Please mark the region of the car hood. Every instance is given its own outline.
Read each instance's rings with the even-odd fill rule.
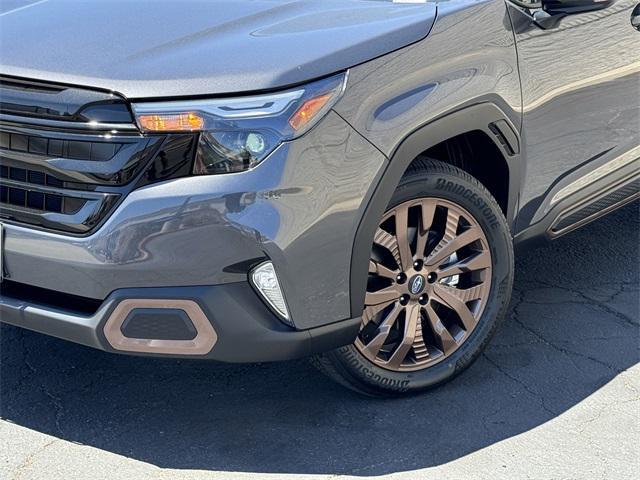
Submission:
[[[96,0],[81,2],[74,0],[12,0],[0,6],[0,74],[107,89],[131,98],[207,95],[266,90],[292,85],[339,71],[395,50],[424,38],[432,27],[436,11],[435,4],[411,0],[181,0]]]

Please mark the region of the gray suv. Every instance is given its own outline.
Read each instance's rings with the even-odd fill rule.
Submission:
[[[348,387],[375,396],[423,390],[449,380],[470,365],[490,339],[510,302],[515,248],[565,234],[639,197],[640,173],[640,12],[635,0],[320,0],[120,1],[2,1],[0,17],[0,197],[1,321],[110,352],[237,362],[263,362],[309,356],[320,369]]]

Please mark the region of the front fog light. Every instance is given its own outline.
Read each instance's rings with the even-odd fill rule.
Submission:
[[[272,262],[265,262],[251,272],[251,277],[252,283],[256,289],[273,309],[284,319],[287,324],[293,326],[279,282]]]

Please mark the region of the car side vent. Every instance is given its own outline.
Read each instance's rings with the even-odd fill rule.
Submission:
[[[504,120],[499,120],[499,121],[491,123],[488,127],[504,148],[508,155],[511,156],[518,154],[520,149],[518,139],[516,134],[508,123]]]

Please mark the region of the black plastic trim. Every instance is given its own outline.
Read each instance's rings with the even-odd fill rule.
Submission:
[[[89,122],[80,122],[45,119],[33,117],[26,117],[0,113],[0,121],[7,122],[19,122],[23,124],[71,130],[88,131],[114,131],[139,132],[138,128],[135,124],[125,123],[111,123]]]
[[[479,103],[444,115],[421,127],[405,138],[393,154],[374,191],[364,213],[355,236],[351,266],[350,286],[351,316],[361,315],[364,301],[368,271],[367,266],[375,230],[398,184],[411,162],[427,149],[441,142],[467,132],[480,130],[487,134],[497,146],[507,162],[509,169],[509,189],[507,218],[508,224],[513,225],[518,197],[522,180],[522,164],[519,152],[510,154],[488,126],[503,120],[516,137],[519,146],[517,130],[504,112],[493,103]]]
[[[495,134],[507,153],[511,156],[520,153],[520,145],[517,133],[514,130],[510,123],[509,123],[504,120],[500,120],[496,122],[492,122],[489,126],[489,129]]]
[[[38,302],[20,296],[20,285],[16,283],[11,291],[3,289],[0,295],[0,321],[6,323],[113,353],[130,353],[114,350],[108,343],[103,333],[103,328],[107,320],[120,301],[127,299],[183,299],[196,301],[212,324],[219,340],[207,355],[187,357],[237,363],[277,361],[304,357],[349,344],[356,338],[361,321],[360,317],[348,319],[308,330],[293,330],[282,323],[261,301],[247,282],[210,286],[126,289],[114,291],[92,314],[70,310],[59,302],[47,303],[46,295]],[[185,357],[178,355],[166,355],[131,353],[135,355],[158,357]]]
[[[196,337],[198,333],[192,321],[189,316],[185,311],[180,309],[158,308],[134,308],[127,316],[124,320],[120,328],[121,332],[125,337],[134,339],[163,340],[177,341],[192,340]]]
[[[621,207],[634,200],[640,198],[640,176],[636,175],[630,180],[622,182],[565,211],[556,217],[549,230],[549,237],[554,238],[570,232],[596,219],[609,212]]]
[[[107,92],[89,88],[78,87],[6,76],[0,76],[0,117],[11,121],[17,119],[25,123],[40,124],[44,122],[64,128],[93,129],[121,129],[128,130],[137,129],[125,98],[112,92]]]
[[[516,235],[514,242],[518,250],[522,250],[561,236],[587,224],[596,219],[640,197],[637,192],[630,191],[630,196],[612,204],[608,204],[575,223],[554,232],[554,227],[561,221],[579,210],[587,208],[594,203],[623,190],[629,185],[637,182],[640,176],[635,165],[631,164],[612,173],[596,182],[585,187],[554,205],[542,219]]]
[[[102,300],[87,298],[24,284],[12,281],[5,275],[4,281],[0,285],[0,296],[4,297],[11,298],[17,301],[28,302],[35,306],[40,306],[54,310],[62,309],[73,315],[84,315],[88,316],[96,313],[102,304]]]

